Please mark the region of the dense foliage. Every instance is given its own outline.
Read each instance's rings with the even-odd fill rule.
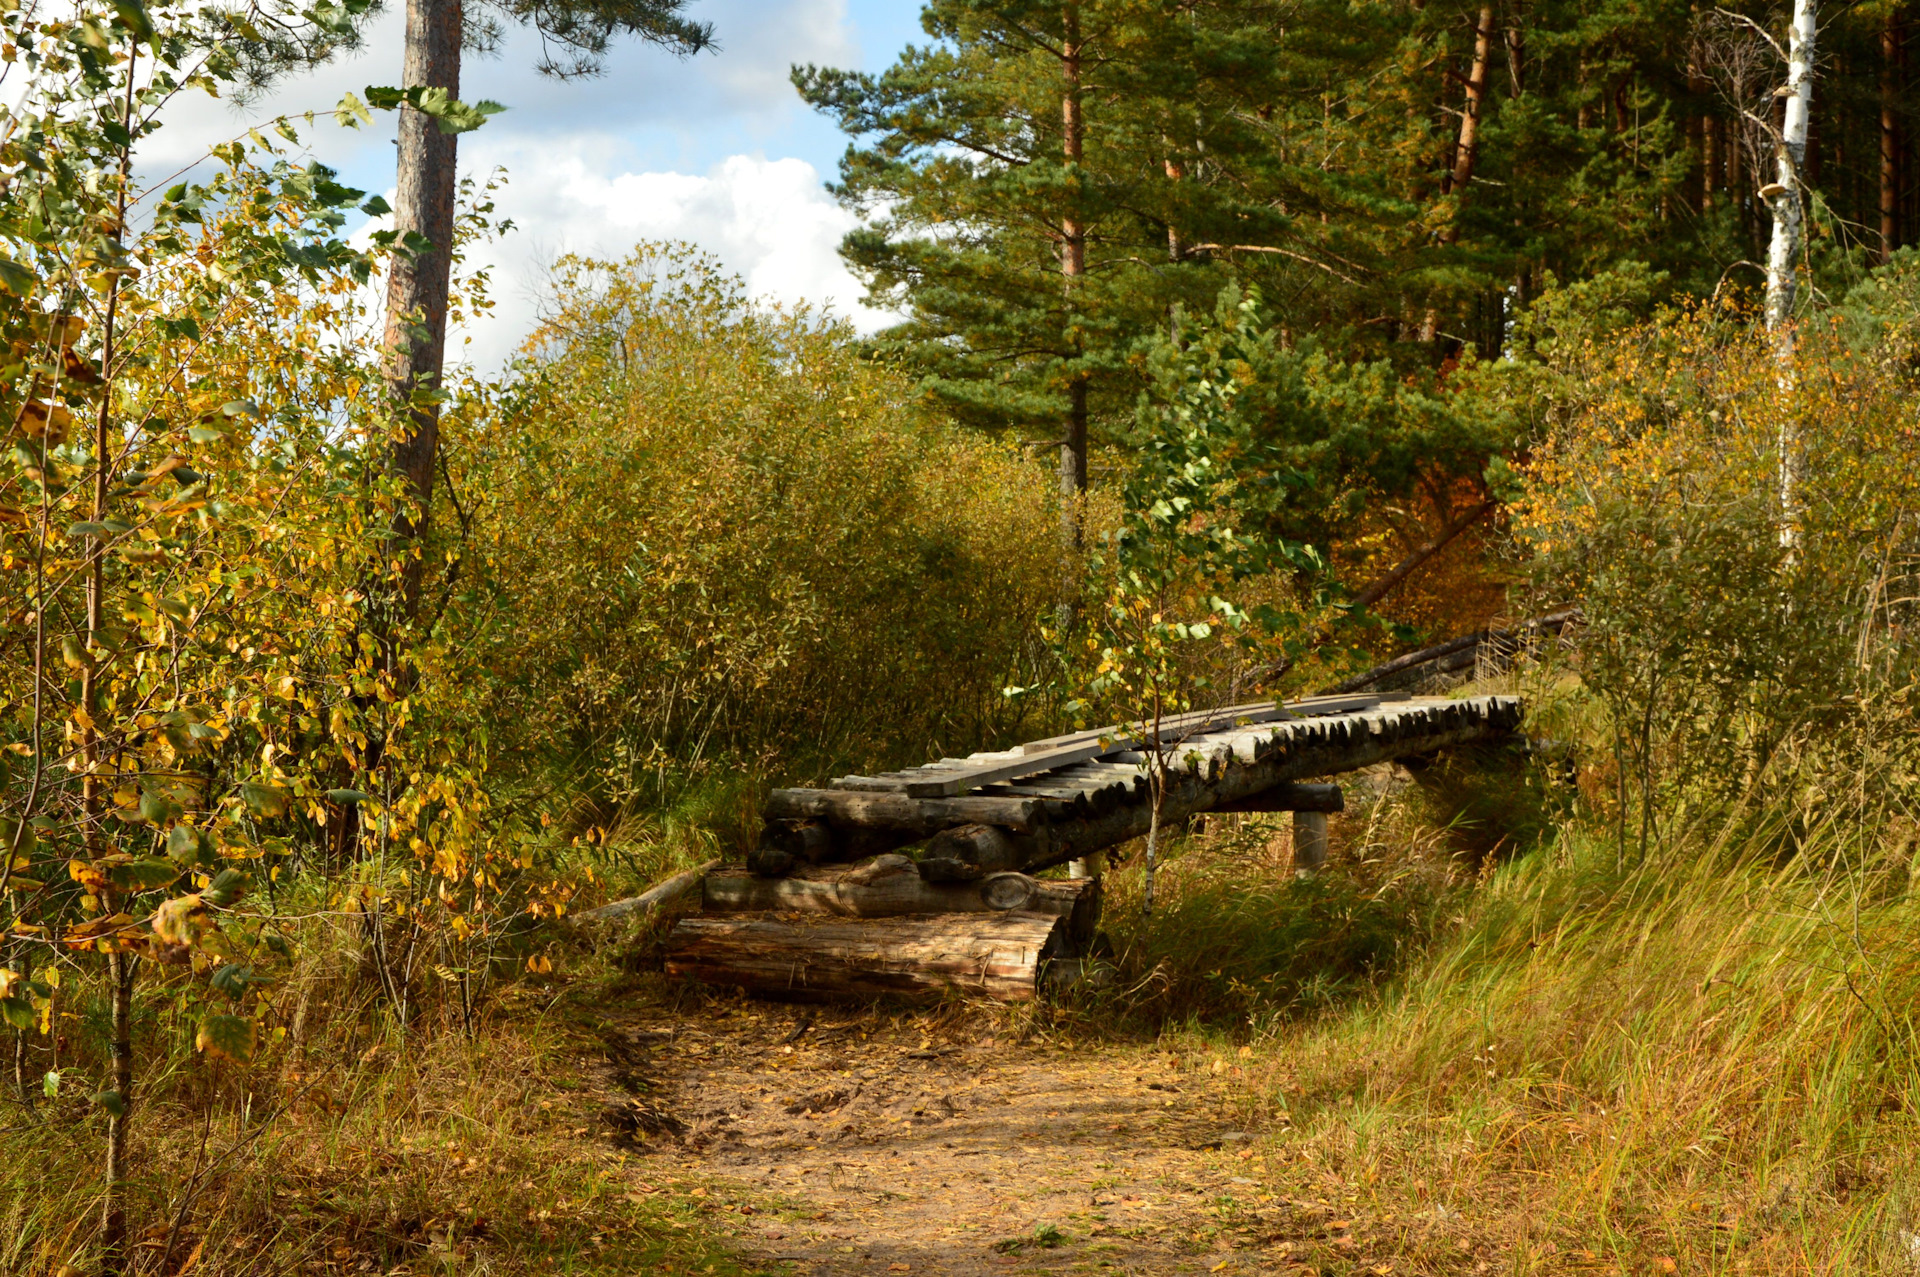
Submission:
[[[750,305],[739,281],[691,249],[646,247],[619,264],[565,259],[510,410],[464,442],[451,467],[471,534],[465,553],[485,559],[497,602],[460,641],[487,671],[494,745],[520,779],[581,789],[607,817],[642,794],[657,802],[696,773],[745,767],[781,777],[817,777],[829,768],[889,765],[1008,737],[1034,708],[1004,698],[1004,687],[1032,683],[1045,653],[1034,626],[1060,592],[1067,565],[1056,546],[1045,476],[1017,451],[955,431],[922,409],[900,379],[860,358],[843,323]]]

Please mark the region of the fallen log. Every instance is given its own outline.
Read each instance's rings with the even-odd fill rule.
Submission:
[[[1014,1003],[1034,1000],[1046,965],[1068,951],[1066,919],[1050,914],[1009,911],[873,919],[851,922],[775,918],[762,915],[686,917],[678,922],[666,940],[666,974],[768,996],[806,1000],[892,996],[928,1002],[954,996],[980,996]]]
[[[1062,881],[1036,879],[1020,873],[997,873],[974,881],[936,882],[924,880],[909,856],[886,855],[858,866],[824,866],[801,869],[784,878],[763,878],[737,867],[722,867],[704,878],[702,907],[707,913],[780,911],[854,918],[874,918],[918,914],[1023,911],[1059,916],[1068,919],[1068,939],[1077,951],[1090,943],[1099,918],[1100,888],[1098,879]]]
[[[1021,867],[1024,858],[1009,832],[989,825],[972,824],[944,830],[929,842],[918,864],[919,876],[931,883],[962,883],[979,879],[989,874],[1015,870]]]
[[[637,896],[613,902],[572,915],[577,920],[595,921],[616,918],[631,913],[666,907],[683,895],[698,887],[708,873],[721,864],[720,860],[712,859],[699,866],[669,877]]]

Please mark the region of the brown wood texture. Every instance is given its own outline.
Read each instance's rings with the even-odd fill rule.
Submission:
[[[922,876],[933,882],[967,881],[1004,869],[1030,871],[1050,867],[1146,834],[1150,803],[1139,749],[1071,763],[1048,772],[987,783],[962,796],[919,800],[906,794],[836,790],[775,790],[766,812],[770,820],[820,819],[831,825],[843,859],[892,849],[918,838],[940,838],[918,861]],[[1368,695],[1315,698],[1296,707],[1312,715],[1253,725],[1241,724],[1185,737],[1173,752],[1165,815],[1170,821],[1235,804],[1273,803],[1279,810],[1276,787],[1451,747],[1497,742],[1509,738],[1521,722],[1524,706],[1513,696],[1391,698]],[[874,847],[870,838],[882,834],[897,841]],[[984,826],[993,832],[965,831],[962,826]]]
[[[708,915],[681,919],[666,940],[666,974],[769,996],[808,1000],[847,997],[900,997],[924,1002],[965,995],[1017,1003],[1035,998],[1044,965],[1067,951],[1066,920],[1051,914],[1007,911],[873,919],[846,922],[760,915]]]
[[[836,827],[850,825],[889,829],[920,837],[929,836],[945,828],[966,823],[986,823],[1020,831],[1030,828],[1038,804],[1028,800],[969,796],[951,799],[921,800],[896,792],[869,792],[823,789],[776,789],[771,792],[765,813],[769,820],[824,819]]]
[[[1099,918],[1100,880],[1042,880],[1018,873],[997,873],[972,881],[942,883],[924,881],[910,857],[886,855],[858,866],[826,866],[802,869],[785,878],[762,878],[734,865],[707,873],[702,886],[703,909],[709,913],[780,911],[853,918],[875,918],[919,914],[1024,911],[1067,917],[1069,938],[1077,949],[1090,941]]]
[[[1281,724],[1274,729],[1227,733],[1194,741],[1168,779],[1162,819],[1173,822],[1253,796],[1288,782],[1360,768],[1390,759],[1425,754],[1452,747],[1496,742],[1509,738],[1522,719],[1519,698],[1490,696],[1455,700],[1412,701],[1355,715]],[[1151,805],[1143,801],[1124,804],[1102,815],[1056,820],[1013,838],[1023,855],[1022,869],[1030,871],[1057,865],[1147,834]]]
[[[1118,724],[1034,742],[1008,750],[943,760],[917,768],[874,776],[845,775],[830,782],[832,789],[866,792],[897,792],[921,799],[953,798],[988,784],[1015,781],[1140,748],[1156,736],[1164,744],[1182,742],[1201,734],[1271,721],[1361,711],[1396,698],[1396,694],[1367,693],[1315,696],[1285,703],[1267,701],[1166,716],[1159,721]]]

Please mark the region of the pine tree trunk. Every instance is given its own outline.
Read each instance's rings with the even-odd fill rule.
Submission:
[[[1899,144],[1896,108],[1899,77],[1897,73],[1902,46],[1901,35],[1896,17],[1890,13],[1883,22],[1881,33],[1881,61],[1879,79],[1880,116],[1879,123],[1879,197],[1880,231],[1879,259],[1884,264],[1897,246],[1897,219],[1899,184]]]
[[[1798,545],[1801,504],[1802,439],[1792,406],[1794,343],[1792,320],[1797,285],[1794,271],[1802,249],[1804,216],[1803,181],[1812,97],[1817,15],[1817,0],[1795,0],[1788,46],[1789,65],[1783,116],[1777,144],[1775,182],[1764,191],[1774,218],[1767,265],[1766,324],[1775,341],[1784,406],[1779,435],[1779,465],[1780,543],[1791,553]]]
[[[1478,13],[1473,59],[1467,84],[1465,109],[1462,115],[1452,167],[1447,179],[1446,190],[1455,196],[1454,211],[1440,237],[1444,244],[1456,244],[1460,236],[1460,215],[1466,200],[1466,190],[1471,182],[1477,157],[1478,136],[1486,90],[1490,59],[1490,45],[1493,28],[1492,5],[1484,5]]]
[[[422,236],[430,245],[414,257],[396,255],[389,280],[385,340],[389,352],[387,374],[391,395],[408,422],[406,434],[391,447],[390,467],[405,478],[415,506],[395,519],[399,546],[407,554],[401,610],[409,617],[417,607],[424,565],[410,543],[426,530],[437,455],[438,405],[412,403],[415,391],[438,391],[443,372],[457,182],[457,137],[441,131],[434,119],[408,105],[400,109],[394,228]],[[403,87],[439,87],[457,99],[459,90],[462,20],[461,0],[407,0]]]
[[[1069,313],[1077,306],[1079,285],[1086,268],[1086,232],[1079,190],[1084,149],[1081,72],[1082,42],[1077,3],[1065,6],[1062,62],[1065,85],[1062,99],[1063,157],[1069,171],[1067,201],[1062,220],[1061,268]],[[1059,483],[1062,500],[1062,536],[1068,547],[1078,550],[1084,544],[1083,495],[1087,485],[1087,384],[1084,372],[1076,371],[1068,385],[1069,406],[1060,456]]]
[[[1475,31],[1474,53],[1466,89],[1466,102],[1446,173],[1442,181],[1442,194],[1454,196],[1454,206],[1438,238],[1442,245],[1456,245],[1460,238],[1460,217],[1466,201],[1466,188],[1471,182],[1477,156],[1478,133],[1489,71],[1491,34],[1493,29],[1492,5],[1485,5],[1479,10]],[[1439,337],[1437,308],[1430,305],[1423,316],[1418,339],[1424,344],[1432,344]]]

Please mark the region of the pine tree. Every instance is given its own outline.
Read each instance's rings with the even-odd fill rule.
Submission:
[[[1230,38],[1204,23],[1199,8],[1156,0],[937,0],[924,10],[925,29],[940,43],[908,50],[879,77],[808,66],[794,72],[800,93],[856,139],[842,162],[838,196],[878,219],[849,236],[842,251],[867,282],[873,304],[904,310],[909,319],[876,340],[876,350],[916,368],[927,390],[966,422],[1045,431],[1059,440],[1062,495],[1073,499],[1085,488],[1089,426],[1126,412],[1141,383],[1132,355],[1142,336],[1166,325],[1171,305],[1181,301],[1205,307],[1232,272],[1221,265],[1236,243],[1269,239],[1298,216],[1215,176],[1239,162],[1271,168],[1276,158],[1258,123],[1260,62],[1246,55],[1262,36]],[[1069,539],[1079,537],[1068,500]]]
[[[687,0],[493,0],[467,15],[460,0],[408,0],[399,136],[394,226],[402,242],[418,248],[395,256],[387,296],[386,343],[391,353],[387,373],[392,399],[411,426],[393,446],[390,466],[406,479],[416,510],[397,519],[395,531],[404,544],[422,532],[430,508],[438,448],[438,393],[443,370],[457,184],[457,133],[478,120],[458,110],[463,45],[496,39],[505,21],[533,26],[543,38],[542,72],[568,78],[596,74],[615,35],[631,35],[684,55],[710,48],[713,29],[680,16]],[[409,616],[417,605],[423,560],[416,554],[409,561],[401,610]]]

